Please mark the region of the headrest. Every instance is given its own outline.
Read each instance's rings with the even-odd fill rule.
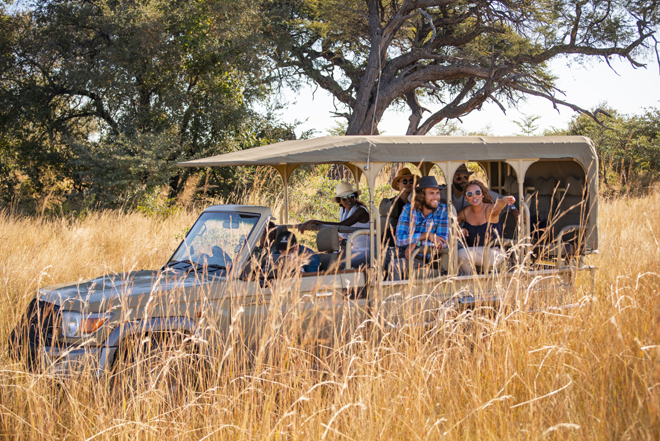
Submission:
[[[334,252],[339,251],[340,247],[339,241],[338,228],[337,226],[322,226],[319,230],[317,234],[317,247],[319,251],[324,252]]]
[[[380,204],[379,207],[379,212],[380,216],[387,216],[390,214],[390,210],[392,205],[392,201],[389,199],[383,199]]]
[[[504,185],[504,189],[510,194],[517,194],[519,189],[518,188],[518,182],[516,177],[512,175],[509,175],[505,180]]]
[[[565,179],[566,187],[566,195],[573,196],[582,196],[584,188],[581,179],[571,176]]]
[[[546,178],[540,177],[535,180],[534,185],[535,189],[539,195],[552,195],[555,191],[557,184],[557,180],[553,177]]]

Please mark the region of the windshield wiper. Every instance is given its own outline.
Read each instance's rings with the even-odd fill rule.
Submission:
[[[171,261],[165,264],[164,267],[165,268],[172,267],[179,264],[185,264],[189,266],[196,266],[196,264],[189,259],[188,260],[178,261]]]
[[[206,267],[208,271],[214,270],[212,271],[221,270],[225,270],[227,269],[225,266],[217,264],[208,264],[204,267]]]
[[[221,270],[228,270],[225,266],[217,264],[209,264],[203,265],[199,263],[194,262],[189,259],[188,260],[168,262],[163,268],[169,268],[179,264],[184,264],[189,267],[193,267],[197,270],[200,270],[205,267],[208,272],[213,272]],[[183,268],[176,268],[179,269],[185,269]]]

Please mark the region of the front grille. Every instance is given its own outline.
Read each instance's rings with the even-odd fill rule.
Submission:
[[[59,313],[59,306],[43,301],[33,299],[16,327],[12,332],[9,339],[9,352],[11,357],[15,359],[22,359],[32,365],[36,362],[38,350],[43,346],[53,346],[61,323],[61,317]]]

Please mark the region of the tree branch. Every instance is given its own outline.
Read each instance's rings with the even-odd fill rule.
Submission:
[[[406,102],[411,110],[411,115],[409,118],[409,124],[406,135],[414,135],[418,127],[422,117],[423,112],[429,110],[422,107],[419,103],[415,91],[411,91],[405,94],[405,98]]]
[[[583,113],[589,116],[601,126],[606,127],[603,122],[598,119],[597,114],[600,113],[607,114],[601,110],[592,113],[588,110],[574,104],[558,99],[554,96],[544,92],[542,92],[527,88],[517,83],[512,83],[509,87],[523,93],[544,98],[553,103],[553,107],[558,110],[558,105],[567,107],[579,113]]]

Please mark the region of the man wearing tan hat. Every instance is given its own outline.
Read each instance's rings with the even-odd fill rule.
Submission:
[[[399,218],[405,205],[409,203],[414,185],[419,177],[411,172],[409,168],[405,167],[397,171],[396,175],[393,179],[391,185],[393,189],[400,193],[396,196],[389,199],[391,208],[388,214],[388,222],[385,241],[385,246],[394,246],[396,230]]]

